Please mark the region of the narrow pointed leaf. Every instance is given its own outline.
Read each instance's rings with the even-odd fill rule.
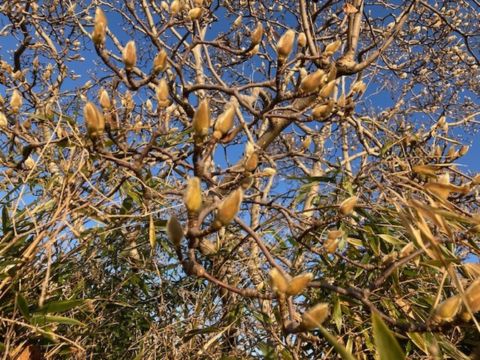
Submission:
[[[383,321],[379,315],[373,312],[372,314],[373,334],[377,352],[379,356],[380,360],[405,360],[405,355],[395,337],[391,331]]]
[[[318,328],[327,341],[333,346],[336,351],[341,357],[344,360],[356,360],[354,356],[340,343],[338,342],[336,338],[327,331],[323,326],[319,325]]]

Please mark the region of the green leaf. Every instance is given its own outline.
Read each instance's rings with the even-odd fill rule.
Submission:
[[[10,222],[7,206],[3,206],[2,211],[2,229],[4,236],[8,231],[8,230]]]
[[[84,304],[86,300],[82,299],[74,299],[72,300],[54,301],[47,303],[40,308],[36,310],[35,309],[35,313],[44,313],[42,314],[51,313],[59,313],[67,311],[77,307]]]
[[[25,298],[19,293],[17,293],[16,299],[16,303],[18,307],[18,308],[24,317],[28,320],[30,319],[30,315],[29,308],[28,304]]]
[[[69,325],[73,325],[86,326],[85,324],[75,319],[61,316],[43,315],[34,315],[31,319],[31,323],[42,326],[45,325],[52,323],[64,324]]]
[[[337,341],[337,339],[326,330],[323,326],[319,325],[318,328],[319,330],[329,343],[333,346],[336,351],[341,357],[344,360],[355,360],[354,356],[341,344]]]
[[[402,350],[394,335],[386,325],[381,318],[377,313],[373,312],[372,314],[373,334],[376,347],[380,360],[401,360],[405,359],[405,355]]]
[[[401,245],[405,243],[403,242],[397,238],[393,236],[386,234],[380,234],[379,237],[383,240],[393,245]]]
[[[340,333],[341,330],[342,324],[342,313],[340,301],[337,297],[333,310],[332,317],[336,325],[337,329]]]

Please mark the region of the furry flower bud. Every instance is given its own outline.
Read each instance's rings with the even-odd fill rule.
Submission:
[[[161,79],[156,89],[156,96],[158,103],[159,107],[165,107],[169,105],[169,91],[167,82],[165,79]]]
[[[0,127],[7,127],[8,125],[8,121],[4,113],[0,111]]]
[[[319,96],[323,98],[327,98],[331,96],[332,96],[336,86],[336,82],[337,81],[333,80],[329,82],[324,86],[323,86],[319,93]]]
[[[213,137],[219,139],[226,135],[230,130],[233,127],[235,115],[236,110],[234,105],[230,104],[227,108],[218,118],[215,124]]]
[[[305,47],[307,43],[307,39],[305,33],[303,32],[299,34],[297,41],[299,47]]]
[[[219,205],[216,217],[214,221],[214,226],[217,228],[228,225],[234,218],[240,209],[241,204],[243,200],[243,189],[239,188],[234,191],[225,198]]]
[[[188,17],[193,21],[198,19],[201,17],[203,10],[202,12],[202,8],[198,7],[191,9],[188,13]]]
[[[256,27],[254,31],[251,34],[251,41],[253,45],[256,45],[260,43],[262,39],[263,33],[264,32],[263,25],[259,22]]]
[[[83,110],[84,114],[84,118],[87,129],[88,135],[93,138],[99,137],[103,135],[105,124],[104,118],[102,113],[98,109],[92,102],[87,102]]]
[[[277,293],[285,294],[287,291],[289,283],[288,279],[277,269],[273,268],[270,272],[269,274],[270,280],[273,290]]]
[[[165,50],[163,49],[155,56],[153,64],[153,71],[157,73],[165,70],[168,64],[167,59],[167,54]]]
[[[289,283],[286,292],[286,294],[290,296],[294,296],[300,294],[306,288],[313,278],[313,274],[311,273],[305,273],[294,277]]]
[[[23,104],[23,98],[20,92],[16,89],[15,89],[12,94],[12,96],[10,100],[10,106],[13,113],[18,113]]]
[[[435,310],[433,317],[434,321],[439,322],[449,322],[453,320],[457,314],[460,309],[461,303],[461,298],[457,295],[458,296],[453,296],[440,303]]]
[[[110,109],[111,105],[111,102],[108,94],[106,90],[102,88],[99,93],[99,102],[101,106],[104,110]]]
[[[300,86],[300,91],[306,93],[307,93],[318,90],[322,84],[325,77],[325,72],[320,69],[308,75],[301,81]]]
[[[200,101],[200,103],[194,115],[192,124],[195,134],[200,137],[207,136],[210,125],[210,114],[209,105],[207,100]]]
[[[198,212],[202,206],[202,195],[200,181],[199,177],[193,177],[188,180],[187,186],[185,191],[183,200],[186,207],[189,212],[194,213]]]
[[[317,120],[322,120],[328,117],[331,113],[333,109],[333,103],[334,102],[330,101],[325,104],[316,106],[312,111],[312,117]]]
[[[94,25],[94,29],[92,33],[92,41],[93,41],[95,45],[99,45],[104,44],[106,37],[107,23],[107,19],[104,13],[100,7],[97,7],[95,13]]]
[[[295,32],[289,28],[282,36],[278,41],[277,50],[278,57],[280,61],[284,61],[288,57],[291,52],[293,48],[295,37]]]
[[[302,315],[302,321],[301,325],[308,330],[312,330],[316,328],[324,322],[329,315],[329,303],[319,303],[311,308],[306,312]]]
[[[334,54],[340,47],[342,44],[341,40],[337,40],[327,45],[324,51],[324,53],[326,56],[330,56]]]
[[[123,55],[123,61],[126,69],[129,70],[133,69],[133,67],[135,67],[137,59],[136,49],[135,42],[132,40],[127,43],[127,44],[123,50],[122,57]]]
[[[169,239],[177,250],[178,249],[180,248],[181,240],[183,239],[184,235],[182,226],[178,220],[175,216],[171,216],[167,222],[167,234]]]
[[[343,201],[339,206],[339,212],[343,215],[351,215],[358,201],[358,198],[355,196],[353,196]]]

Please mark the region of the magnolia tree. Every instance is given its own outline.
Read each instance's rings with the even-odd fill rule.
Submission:
[[[439,1],[301,0],[297,1],[203,0],[113,0],[30,1],[14,0],[0,4],[0,203],[2,210],[0,249],[0,351],[5,359],[149,359],[166,358],[371,359],[465,359],[479,357],[480,251],[479,177],[464,164],[479,116],[480,4],[475,0]]]

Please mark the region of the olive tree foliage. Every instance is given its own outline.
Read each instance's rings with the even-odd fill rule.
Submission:
[[[467,358],[475,354],[479,336],[480,285],[478,264],[480,221],[478,197],[480,177],[461,165],[478,125],[480,40],[479,1],[384,0],[212,1],[104,0],[36,1],[11,0],[0,4],[0,165],[2,221],[0,245],[0,351],[5,359],[37,353],[49,358],[147,359],[166,358],[206,358],[333,359]]]

